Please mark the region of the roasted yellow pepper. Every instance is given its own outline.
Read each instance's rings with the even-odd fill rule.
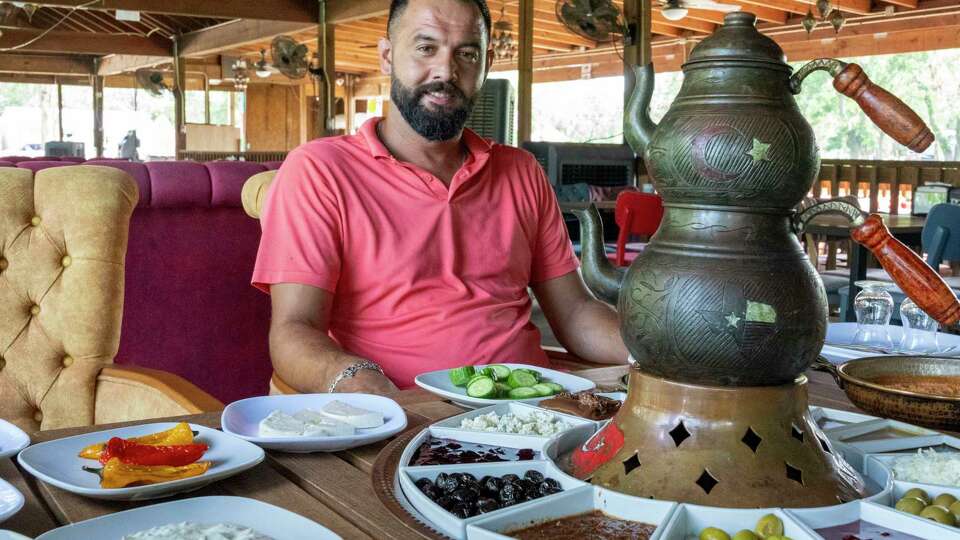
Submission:
[[[100,486],[106,489],[127,487],[133,485],[139,485],[154,484],[202,475],[210,468],[211,462],[198,462],[182,466],[148,466],[124,464],[117,458],[112,458],[100,469],[84,467],[86,471],[100,475]]]
[[[194,434],[189,425],[182,421],[172,428],[164,431],[152,434],[132,438],[128,439],[137,443],[155,446],[164,445],[185,445],[193,443]],[[81,450],[78,457],[94,460],[99,460],[101,454],[106,446],[106,442],[87,446]]]

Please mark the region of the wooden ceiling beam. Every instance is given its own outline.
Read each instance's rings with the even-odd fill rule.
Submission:
[[[729,0],[724,0],[725,2],[741,6],[741,11],[751,12],[755,14],[759,21],[768,22],[776,24],[784,24],[788,21],[789,17],[788,9],[767,2],[763,3],[758,2],[752,3],[746,1],[737,0],[733,1]],[[802,11],[805,15],[806,10]]]
[[[239,20],[226,23],[210,28],[184,34],[182,38],[182,55],[191,57],[206,56],[237,48],[270,40],[279,35],[301,32],[315,28],[315,25],[306,25],[302,23],[264,21],[254,20]]]
[[[107,76],[116,75],[122,73],[135,71],[142,68],[151,67],[167,62],[171,62],[172,56],[143,56],[119,54],[102,57],[97,74],[101,76]]]
[[[731,0],[731,2],[742,6],[743,10],[757,13],[753,10],[762,10],[765,8],[771,8],[800,15],[805,15],[811,9],[810,5],[799,0]],[[778,21],[769,21],[773,23]]]
[[[0,55],[0,73],[18,73],[40,75],[93,75],[93,62],[92,57],[66,56],[62,55],[50,56],[18,54],[5,53]]]
[[[883,0],[883,2],[887,4],[894,5],[911,9],[916,9],[918,6],[917,0]]]
[[[42,30],[22,28],[6,28],[0,36],[0,50],[27,44],[15,50],[19,52],[32,52],[99,55],[116,54],[127,54],[156,56],[171,55],[171,45],[168,40],[158,37],[146,37],[130,35],[117,35],[82,32],[51,31],[44,34]],[[43,35],[40,39],[35,39]]]
[[[711,34],[716,29],[716,25],[712,23],[691,19],[686,17],[678,21],[672,21],[663,16],[661,12],[657,10],[652,10],[652,22],[662,25],[671,26],[683,29],[706,34]]]
[[[318,19],[318,2],[311,0],[271,0],[267,2],[258,2],[246,0],[101,0],[85,9],[102,11],[129,10],[168,15],[185,16],[224,19],[256,19],[277,21],[315,23]],[[65,8],[74,8],[91,3],[87,0],[30,0],[35,5]],[[336,13],[356,9],[349,5],[355,3],[364,4],[353,0],[329,1],[328,12]]]
[[[841,0],[839,3],[841,11],[858,14],[867,14],[871,13],[872,7],[872,0]],[[814,6],[817,0],[800,0],[802,3]],[[838,2],[834,0],[830,2],[832,7],[837,7]],[[819,15],[816,12],[815,15]]]

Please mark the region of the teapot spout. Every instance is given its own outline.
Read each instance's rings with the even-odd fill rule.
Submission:
[[[625,273],[625,269],[617,268],[607,259],[603,244],[603,230],[601,218],[595,205],[591,204],[588,208],[570,210],[578,219],[580,223],[582,276],[589,289],[601,300],[612,305],[616,305],[620,289]]]
[[[654,70],[651,62],[643,66],[634,66],[635,87],[626,105],[624,116],[624,136],[629,145],[637,155],[643,156],[646,147],[652,138],[657,126],[651,119],[649,113],[649,108],[654,88]]]

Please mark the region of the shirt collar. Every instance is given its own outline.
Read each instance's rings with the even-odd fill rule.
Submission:
[[[392,157],[389,151],[382,142],[378,136],[376,127],[383,118],[381,117],[375,117],[366,121],[360,128],[359,133],[366,142],[371,155],[375,158],[388,157]],[[464,128],[462,138],[469,152],[469,157],[476,161],[485,161],[486,155],[489,154],[493,146],[491,142],[481,137],[468,128]]]

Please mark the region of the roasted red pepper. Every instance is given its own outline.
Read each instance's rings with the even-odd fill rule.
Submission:
[[[103,465],[113,458],[117,458],[124,464],[151,466],[181,466],[193,463],[200,459],[208,449],[208,445],[200,443],[179,445],[166,445],[156,446],[143,444],[113,436],[107,443],[106,448],[101,454],[99,460]]]

